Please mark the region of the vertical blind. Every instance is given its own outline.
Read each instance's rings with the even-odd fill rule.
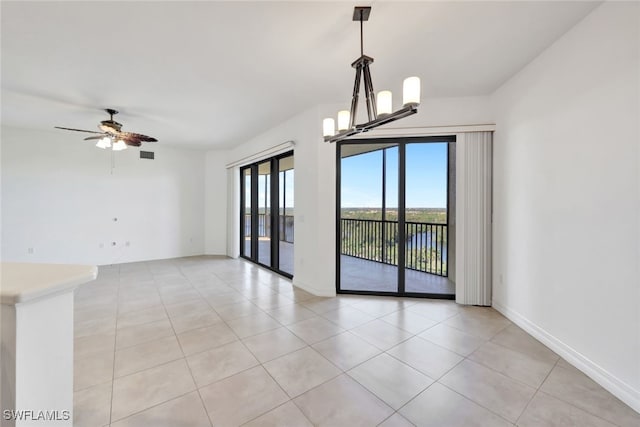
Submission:
[[[456,145],[456,257],[456,302],[461,304],[487,306],[491,306],[492,288],[491,256],[492,252],[491,240],[492,234],[492,132],[471,132],[458,135]]]

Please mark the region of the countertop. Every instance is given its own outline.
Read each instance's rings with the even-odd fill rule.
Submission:
[[[2,262],[0,266],[0,304],[12,305],[50,296],[70,290],[82,284],[96,279],[98,270],[96,266],[88,265],[49,264],[29,263],[12,263]]]

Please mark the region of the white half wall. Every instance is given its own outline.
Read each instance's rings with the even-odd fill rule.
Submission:
[[[602,4],[494,94],[497,128],[494,141],[494,306],[515,322],[634,408],[640,412],[640,251],[639,121],[640,115],[639,23],[640,3],[611,2]]]
[[[82,134],[60,131],[39,131],[2,127],[2,257],[7,261],[94,264],[100,265],[204,254],[204,152],[174,149],[159,144],[146,144],[141,148],[155,152],[155,160],[140,159],[137,147],[114,153],[115,167],[111,174],[111,151],[96,148],[91,142],[82,141]]]

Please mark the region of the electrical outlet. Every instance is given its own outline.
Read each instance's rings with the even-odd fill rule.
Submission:
[[[28,254],[34,254],[34,248],[31,248],[31,247],[27,249]]]

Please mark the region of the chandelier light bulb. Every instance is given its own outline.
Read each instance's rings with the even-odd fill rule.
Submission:
[[[127,146],[123,140],[119,140],[113,144],[113,148],[111,148],[115,151],[119,151],[124,150],[128,147]]]
[[[335,122],[333,118],[325,118],[323,121],[323,136],[334,136],[335,134]]]
[[[412,105],[416,106],[420,104],[420,93],[421,89],[420,86],[420,81],[419,77],[409,77],[404,80],[403,85],[403,106]]]
[[[392,113],[392,92],[387,90],[383,90],[385,91],[380,91],[377,95],[377,115],[387,115]]]
[[[338,112],[338,131],[341,131],[348,130],[350,125],[350,111],[347,110],[343,110]]]

